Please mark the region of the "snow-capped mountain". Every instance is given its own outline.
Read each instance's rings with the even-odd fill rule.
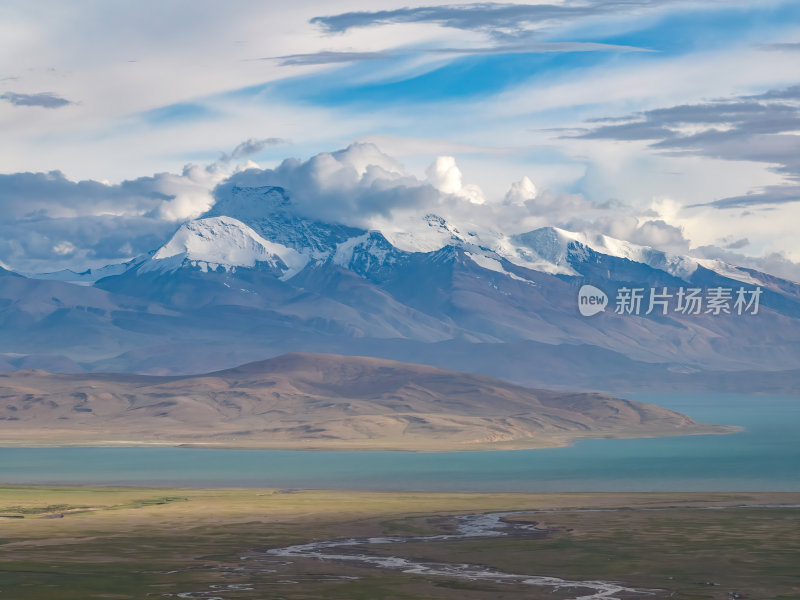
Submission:
[[[218,190],[218,202],[207,214],[185,224],[160,248],[111,272],[87,289],[56,281],[35,283],[65,286],[56,293],[26,282],[30,300],[0,306],[0,323],[15,323],[0,332],[0,352],[11,352],[28,328],[48,325],[50,350],[93,368],[168,373],[210,370],[291,351],[326,351],[387,357],[483,372],[531,384],[611,388],[611,383],[672,380],[676,373],[791,369],[800,364],[800,285],[748,269],[671,254],[621,240],[546,227],[515,236],[451,222],[433,213],[378,232],[322,222],[296,214],[284,189],[229,187]],[[613,310],[615,291],[624,287],[668,289],[670,297],[680,289],[762,287],[758,314],[744,315],[647,311],[625,314]],[[577,291],[587,283],[607,292],[612,306],[589,319],[578,313]],[[117,351],[93,356],[75,350],[75,323],[115,342]],[[69,288],[94,293],[91,303],[83,301]]]
[[[665,252],[603,235],[592,235],[549,227],[514,235],[491,232],[476,233],[472,228],[455,225],[434,214],[406,220],[403,230],[370,231],[303,218],[294,214],[289,197],[283,189],[272,187],[245,188],[233,186],[221,192],[219,201],[202,217],[183,225],[166,244],[154,252],[150,258],[72,277],[68,274],[45,274],[38,278],[93,282],[105,276],[119,275],[132,268],[144,273],[155,269],[170,272],[180,268],[196,268],[202,270],[254,268],[270,272],[284,280],[290,279],[310,263],[319,264],[328,261],[362,275],[379,271],[386,265],[399,265],[414,253],[431,253],[446,247],[460,248],[478,266],[518,279],[525,278],[503,266],[505,262],[524,269],[557,275],[580,276],[582,271],[577,266],[593,253],[643,264],[688,282],[700,266],[725,277],[750,284],[758,283],[751,273],[720,261],[700,260]]]
[[[284,189],[275,187],[244,188],[236,186],[223,186],[218,192],[218,201],[202,218],[223,216],[237,219],[251,228],[265,239],[310,256],[327,256],[334,250],[336,245],[361,234],[361,230],[337,224],[329,224],[299,217],[291,210],[291,203]]]
[[[308,261],[308,256],[286,246],[265,240],[249,226],[234,218],[222,216],[198,219],[183,225],[164,246],[157,250],[149,260],[142,262],[138,269],[142,273],[154,270],[170,272],[183,267],[197,268],[203,271],[222,269],[228,271],[238,267],[265,270],[282,279],[288,279],[300,271]]]

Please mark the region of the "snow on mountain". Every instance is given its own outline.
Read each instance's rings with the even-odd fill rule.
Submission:
[[[364,234],[363,230],[339,224],[331,224],[300,217],[293,212],[290,200],[282,188],[269,186],[263,187],[247,187],[231,186],[219,188],[216,193],[217,203],[202,217],[211,217],[224,216],[236,219],[249,226],[264,239],[294,250],[311,258],[323,259],[331,255],[336,249],[336,245],[349,239]]]
[[[678,255],[603,235],[574,232],[554,227],[546,227],[515,235],[508,235],[473,224],[454,224],[435,214],[405,217],[379,224],[376,230],[368,231],[340,224],[326,223],[297,215],[284,189],[277,187],[243,187],[230,185],[218,188],[216,204],[199,219],[186,224],[150,259],[144,259],[139,272],[155,270],[170,271],[185,266],[207,270],[245,268],[267,269],[283,279],[292,277],[310,263],[323,263],[329,260],[335,265],[365,276],[373,276],[397,265],[412,253],[431,253],[446,247],[461,248],[468,258],[481,267],[519,279],[519,273],[510,273],[503,265],[504,260],[523,268],[553,275],[581,276],[583,269],[579,266],[596,253],[644,264],[688,282],[700,266],[725,277],[751,284],[758,282],[751,273],[720,261],[699,259]],[[128,263],[80,273],[65,271],[31,277],[90,284],[100,278],[121,273],[143,261],[137,259]]]
[[[513,264],[533,270],[551,274],[574,275],[579,275],[570,265],[567,260],[567,250],[566,245],[555,242],[546,230],[537,230],[515,236],[498,236],[494,245],[495,252]]]
[[[467,257],[480,267],[502,273],[514,279],[528,281],[515,274],[506,271],[500,259],[505,258],[514,263],[529,268],[551,272],[558,271],[542,261],[526,261],[520,257],[518,253],[508,251],[507,238],[497,233],[484,231],[480,234],[474,231],[475,227],[457,227],[440,216],[433,214],[428,214],[421,218],[411,217],[394,224],[394,227],[381,230],[386,240],[395,248],[405,252],[433,252],[447,246],[457,247],[464,250]],[[404,228],[399,230],[398,225]]]
[[[194,220],[183,225],[164,246],[155,253],[152,258],[140,267],[139,272],[146,272],[155,270],[172,271],[188,265],[204,271],[222,269],[228,271],[240,267],[252,268],[259,267],[272,271],[283,279],[288,279],[302,269],[308,261],[308,257],[291,248],[265,240],[249,226],[234,218],[221,216]]]
[[[591,249],[595,252],[646,264],[683,279],[689,278],[698,266],[698,261],[687,257],[676,255],[602,235],[594,235],[568,231],[554,227],[545,227],[521,234],[509,235],[487,230],[476,233],[477,226],[457,226],[436,215],[429,214],[422,218],[408,218],[390,228],[382,230],[388,241],[397,248],[410,252],[431,252],[448,245],[463,248],[474,262],[487,269],[503,272],[501,257],[520,267],[551,274],[579,276],[572,263],[585,260]],[[727,267],[724,274],[742,279],[746,274]],[[722,274],[722,265],[715,265],[712,269]]]
[[[722,276],[752,285],[765,285],[765,283],[755,277],[750,273],[742,269],[719,260],[711,259],[695,259],[698,264],[709,270],[713,271]]]
[[[584,235],[584,244],[601,253],[645,264],[668,273],[684,280],[688,280],[697,269],[698,265],[696,260],[688,257],[661,251],[650,247],[638,245],[604,235],[589,237]]]
[[[350,239],[338,244],[332,258],[334,264],[347,268],[351,266],[354,260],[361,258],[379,266],[389,263],[395,262],[398,251],[395,247],[391,245],[381,233],[376,231],[372,231]]]
[[[589,255],[589,251],[644,264],[684,280],[688,281],[700,266],[728,278],[750,284],[760,284],[749,272],[718,260],[697,259],[667,252],[604,235],[569,231],[554,227],[545,227],[524,233],[510,236],[490,231],[474,232],[466,228],[453,225],[437,215],[429,214],[421,220],[409,220],[404,231],[383,232],[394,246],[407,251],[428,252],[450,245],[463,248],[476,264],[493,271],[506,272],[499,258],[503,258],[518,266],[545,273],[578,276],[574,265],[585,260]]]
[[[510,248],[514,249],[517,253],[533,263],[540,262],[551,265],[565,273],[574,275],[578,274],[570,266],[568,262],[570,247],[575,242],[581,243],[579,239],[579,234],[575,234],[551,227],[547,227],[512,236],[508,239]]]
[[[125,272],[136,264],[145,260],[145,257],[140,257],[124,263],[111,264],[100,268],[90,269],[80,272],[67,269],[53,272],[43,273],[23,273],[24,276],[34,279],[54,281],[58,281],[86,286],[90,286],[100,279],[111,276],[119,275]]]
[[[476,264],[482,268],[503,274],[513,279],[536,285],[534,283],[514,273],[507,271],[504,267],[501,261],[494,257],[489,253],[477,253],[466,251],[465,255]]]
[[[553,227],[546,227],[529,232],[512,236],[510,241],[522,252],[532,253],[546,264],[553,265],[568,274],[577,274],[571,266],[586,259],[589,250],[610,256],[644,264],[663,271],[684,280],[688,280],[698,267],[698,262],[692,258],[676,255],[614,238],[602,234],[590,235],[585,233],[573,232]]]
[[[473,261],[485,268],[496,271],[505,272],[499,259],[503,258],[518,266],[545,273],[578,276],[578,272],[573,267],[573,262],[585,260],[589,250],[599,253],[643,263],[686,280],[698,268],[698,262],[691,258],[675,255],[602,235],[593,235],[568,231],[554,227],[545,227],[528,232],[511,236],[491,231],[474,232],[477,227],[459,227],[436,215],[430,214],[421,219],[408,219],[402,222],[403,230],[384,230],[384,236],[397,248],[412,252],[431,252],[448,245],[459,247],[465,250]]]
[[[428,214],[421,218],[415,216],[399,220],[380,228],[381,232],[394,247],[407,252],[430,252],[438,250],[445,246],[462,246],[466,244],[480,244],[480,237],[474,232],[462,232],[443,218],[434,214]]]
[[[339,224],[330,224],[299,217],[293,212],[291,201],[283,189],[275,187],[259,187],[249,188],[233,186],[219,190],[217,203],[204,216],[227,216],[245,223],[266,240],[291,248],[313,260],[323,261],[333,256],[336,265],[345,266],[351,261],[343,257],[359,247],[364,254],[364,241],[371,239],[369,252],[373,255],[372,264],[383,261],[375,253],[394,254],[386,249],[377,250],[387,244],[400,253],[432,252],[447,246],[463,248],[476,263],[485,268],[503,271],[501,258],[528,269],[551,274],[578,276],[573,264],[584,261],[590,251],[645,264],[687,281],[700,265],[728,278],[748,283],[755,281],[749,273],[720,261],[699,260],[635,244],[605,235],[574,232],[554,227],[545,227],[517,235],[509,235],[468,224],[454,224],[435,214],[408,217],[378,225],[382,242],[377,244],[372,233]]]

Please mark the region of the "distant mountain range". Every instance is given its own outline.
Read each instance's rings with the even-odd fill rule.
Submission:
[[[660,407],[594,393],[562,393],[526,388],[488,377],[381,359],[332,355],[292,354],[208,374],[179,377],[162,377],[122,374],[53,374],[29,370],[0,375],[0,393],[5,400],[0,409],[0,440],[4,444],[38,445],[144,443],[307,449],[358,449],[423,451],[561,446],[575,439],[597,437],[642,437],[732,432],[735,428],[698,424],[686,416]]]
[[[63,371],[100,370],[160,374],[180,374],[210,371],[289,352],[324,352],[385,357],[489,374],[526,384],[569,389],[717,389],[790,392],[800,387],[800,285],[768,274],[719,262],[674,255],[605,236],[594,236],[548,227],[513,236],[455,224],[433,214],[409,221],[402,231],[368,231],[298,216],[286,191],[276,187],[246,188],[229,185],[218,188],[216,205],[206,214],[181,226],[165,245],[125,264],[82,273],[64,272],[23,276],[0,269],[0,369],[39,367]],[[707,297],[715,288],[730,296],[718,315],[704,307],[696,314],[677,311],[684,292],[694,288]],[[608,294],[607,310],[587,318],[578,313],[578,292],[587,283]],[[615,312],[615,301],[623,288],[644,290],[641,310]],[[655,305],[647,315],[650,288],[669,297],[670,307]],[[737,293],[749,294],[760,289],[757,306],[736,306]]]

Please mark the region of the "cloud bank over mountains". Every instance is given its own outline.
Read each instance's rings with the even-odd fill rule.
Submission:
[[[686,237],[670,201],[654,203],[644,211],[614,199],[596,204],[582,195],[540,190],[528,175],[510,184],[504,197],[490,198],[462,172],[454,156],[438,156],[426,169],[424,175],[413,175],[397,160],[370,143],[355,143],[339,151],[319,153],[305,160],[289,157],[273,168],[262,168],[246,158],[258,148],[281,141],[249,139],[207,166],[187,165],[180,174],[162,173],[114,184],[92,180],[72,181],[60,172],[0,175],[0,209],[7,218],[0,227],[0,261],[21,272],[42,272],[68,268],[78,271],[127,260],[159,247],[182,223],[206,212],[229,187],[279,186],[287,190],[296,216],[367,229],[401,231],[409,220],[432,212],[471,230],[515,234],[550,225],[570,230],[606,235],[670,252],[719,259],[799,280],[800,266],[779,253],[749,257],[739,252],[751,245],[749,239],[721,240],[719,245],[694,245]]]
[[[178,222],[200,215],[214,203],[210,189],[225,176],[214,167],[208,168],[188,166],[180,174],[162,173],[114,184],[94,180],[72,181],[63,172],[0,174],[0,212],[4,216],[0,226],[0,256],[5,263],[20,271],[42,271],[64,268],[83,269],[125,260],[150,250],[173,232]]]

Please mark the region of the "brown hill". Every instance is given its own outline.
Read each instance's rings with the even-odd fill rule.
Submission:
[[[197,376],[165,377],[113,374],[55,374],[31,370],[0,374],[0,444],[32,445],[73,444],[187,444],[277,448],[384,449],[423,450],[542,447],[566,444],[573,439],[591,437],[640,437],[728,432],[731,428],[696,424],[687,416],[655,406],[593,393],[565,393],[525,388],[490,377],[380,359],[334,355],[290,354],[236,368]]]

